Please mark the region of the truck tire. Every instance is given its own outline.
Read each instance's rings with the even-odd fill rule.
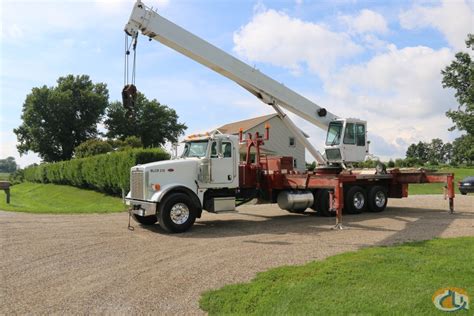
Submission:
[[[162,200],[159,206],[159,224],[164,230],[170,233],[181,233],[186,231],[194,224],[196,217],[196,210],[189,196],[183,193],[171,193]]]
[[[362,187],[358,186],[352,186],[348,191],[344,193],[345,197],[344,198],[344,211],[349,214],[359,214],[366,209],[367,203],[367,196],[365,191]]]
[[[136,222],[140,223],[142,225],[147,226],[155,224],[158,220],[157,216],[155,215],[145,216],[141,216],[134,214],[132,214],[132,216]]]
[[[382,186],[378,185],[374,186],[369,189],[368,198],[368,210],[371,212],[381,212],[385,210],[388,200],[388,198],[387,189]]]
[[[312,208],[316,211],[318,215],[326,217],[332,217],[336,216],[336,212],[329,209],[329,191],[326,189],[320,189],[315,195],[315,200],[314,204]]]

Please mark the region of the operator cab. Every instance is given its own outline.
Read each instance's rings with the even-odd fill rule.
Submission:
[[[325,154],[326,158],[329,163],[348,163],[364,161],[368,151],[368,143],[366,139],[367,137],[366,122],[358,119],[339,119],[329,123],[325,146]]]

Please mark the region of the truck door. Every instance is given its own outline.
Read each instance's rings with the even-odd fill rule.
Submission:
[[[235,155],[238,154],[234,152],[232,144],[230,141],[222,141],[220,155],[218,155],[218,149],[217,151],[218,142],[213,141],[211,147],[211,153],[210,157],[211,161],[211,183],[221,184],[229,183],[233,182],[235,175],[235,170],[234,166],[235,162]]]
[[[343,147],[345,155],[346,156],[342,158],[346,161],[357,161],[366,154],[366,137],[365,124],[359,123],[346,123],[346,125],[343,140]]]

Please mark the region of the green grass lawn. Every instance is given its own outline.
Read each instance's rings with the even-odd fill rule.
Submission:
[[[444,184],[440,183],[436,183],[432,184],[409,184],[409,195],[426,194],[443,194],[443,188]],[[448,168],[444,169],[440,169],[436,172],[442,172],[451,173],[451,172],[455,174],[455,189],[456,187],[455,193],[460,194],[458,187],[458,181],[459,181],[468,176],[474,176],[474,168]]]
[[[11,200],[10,204],[6,204],[5,194],[0,190],[0,210],[25,212],[36,213],[99,213],[118,212],[127,209],[120,198],[113,197],[89,190],[84,190],[69,186],[50,184],[22,183],[11,187]]]
[[[474,237],[469,237],[450,239],[437,239],[429,241],[409,243],[390,247],[374,247],[330,257],[322,261],[315,261],[302,266],[285,266],[257,274],[256,278],[249,283],[230,285],[218,290],[204,293],[200,300],[200,307],[211,315],[224,314],[300,315],[365,314],[384,315],[388,314],[413,315],[444,315],[448,313],[437,310],[430,299],[437,289],[447,287],[456,287],[465,289],[471,298],[471,315],[474,308]],[[455,315],[468,315],[466,311],[457,311]]]
[[[10,174],[11,173],[0,173],[0,181],[8,181]]]

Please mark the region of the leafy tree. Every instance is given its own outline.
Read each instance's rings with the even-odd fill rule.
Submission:
[[[7,173],[12,173],[16,171],[18,167],[15,161],[15,158],[13,157],[8,157],[5,159],[0,159],[0,172]]]
[[[459,104],[457,110],[450,110],[445,114],[454,121],[455,126],[451,127],[450,130],[459,129],[457,130],[465,131],[470,135],[474,135],[474,62],[468,53],[464,52],[458,52],[455,56],[455,60],[441,72],[443,76],[442,82],[443,88],[451,88],[456,90],[455,96]],[[474,50],[474,35],[469,33],[466,42],[466,47]]]
[[[443,145],[443,160],[441,160],[445,163],[449,163],[452,161],[453,155],[453,146],[451,143],[447,143]]]
[[[399,158],[397,158],[394,163],[395,165],[395,167],[404,167],[404,160]]]
[[[431,142],[428,146],[429,148],[429,152],[428,156],[430,163],[440,163],[444,162],[444,144],[442,140],[438,138],[434,139],[433,138]]]
[[[115,150],[126,150],[132,148],[142,148],[143,146],[142,142],[141,141],[138,137],[134,136],[131,136],[127,137],[123,140],[118,139],[108,140],[107,141],[114,149]]]
[[[178,141],[178,137],[183,134],[186,128],[186,124],[178,123],[178,116],[174,110],[165,105],[161,105],[156,99],[148,100],[142,93],[138,93],[134,108],[128,110],[119,102],[112,103],[107,110],[107,116],[105,123],[108,130],[107,137],[112,138],[117,138],[123,140],[130,136],[136,136],[140,139],[144,147],[159,147],[168,141],[173,143]]]
[[[57,86],[51,87],[44,86],[34,88],[27,96],[23,106],[22,118],[23,122],[19,127],[14,130],[18,140],[17,148],[20,154],[24,154],[30,151],[36,152],[45,161],[50,162],[70,159],[74,153],[74,148],[86,140],[97,136],[97,125],[100,121],[108,104],[108,91],[106,85],[102,83],[93,83],[87,75],[76,76],[68,75],[57,80]]]
[[[472,165],[474,162],[474,136],[470,135],[464,135],[454,140],[453,145],[453,159],[457,164],[461,164],[465,163],[468,165]]]
[[[408,148],[406,153],[406,157],[409,158],[417,158],[417,145],[415,144],[411,144]]]
[[[112,140],[92,139],[85,141],[75,148],[75,158],[81,158],[88,157],[115,151],[119,151],[131,149],[136,148],[142,148],[143,146],[140,139],[135,136],[130,136],[122,140]]]
[[[308,162],[305,163],[306,167],[307,170],[310,171],[314,171],[316,167],[316,163],[314,160],[312,163],[308,163]]]
[[[395,162],[391,159],[390,159],[387,165],[387,167],[392,168],[396,167],[395,166]]]
[[[417,160],[423,163],[427,162],[429,158],[430,150],[430,146],[426,143],[420,141],[418,144],[411,144],[408,148],[406,154],[406,158],[407,158],[411,159],[410,163],[415,161]]]
[[[77,158],[81,158],[93,156],[95,155],[107,153],[113,151],[113,149],[112,145],[108,142],[103,140],[97,139],[90,139],[86,141],[85,141],[75,148],[75,157]]]

